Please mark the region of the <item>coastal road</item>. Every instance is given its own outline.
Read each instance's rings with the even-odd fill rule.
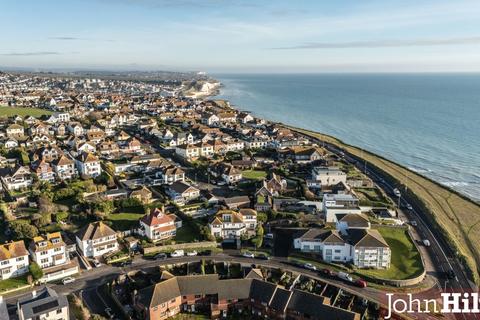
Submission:
[[[434,275],[437,279],[438,287],[441,291],[466,293],[477,292],[478,288],[471,282],[466,274],[462,264],[456,259],[456,254],[440,232],[434,228],[430,227],[427,213],[422,210],[413,200],[409,198],[408,194],[397,197],[394,193],[395,188],[402,189],[401,185],[394,186],[388,182],[388,178],[363,159],[359,158],[340,148],[327,142],[304,135],[305,137],[322,146],[332,153],[344,159],[369,177],[397,204],[404,208],[409,204],[412,208],[403,212],[410,222],[413,220],[417,221],[416,231],[424,239],[429,240],[430,246],[426,248],[436,268],[436,274]],[[480,314],[456,314],[457,319],[480,319]],[[447,278],[447,273],[453,271],[456,276],[452,279]]]

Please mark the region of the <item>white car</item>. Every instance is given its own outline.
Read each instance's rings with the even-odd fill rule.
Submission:
[[[409,204],[407,204],[406,207],[408,210],[412,210],[413,209],[411,205]]]
[[[169,255],[172,257],[181,257],[185,255],[184,250],[176,250]]]
[[[95,267],[97,268],[101,266],[102,265],[98,260],[94,259],[92,262]]]
[[[254,254],[248,251],[245,251],[242,255],[243,257],[250,258],[255,258]]]
[[[198,252],[197,254],[197,251],[194,250],[194,251],[187,252],[186,255],[189,256],[197,256]]]
[[[68,283],[73,283],[75,280],[75,278],[71,277],[65,277],[67,278],[63,278],[62,281],[63,285],[70,284]]]
[[[312,265],[314,264],[309,263],[305,263],[304,265],[304,269],[305,267],[306,269],[315,271],[317,270],[316,266]]]

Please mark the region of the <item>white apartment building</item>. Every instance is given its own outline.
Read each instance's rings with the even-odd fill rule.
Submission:
[[[29,261],[28,252],[23,241],[16,241],[0,245],[0,276],[2,280],[20,276],[28,272]]]
[[[56,232],[54,233],[50,233],[43,236],[38,236],[34,238],[30,245],[29,250],[33,260],[43,269],[51,267],[56,266],[62,265],[70,261],[66,250],[66,245],[63,241],[60,232]]]
[[[102,222],[95,222],[89,224],[77,233],[76,238],[77,245],[80,250],[85,257],[97,257],[102,256],[108,253],[118,251],[119,245],[117,241],[117,237],[116,232]]]
[[[359,200],[354,196],[350,194],[324,194],[322,204],[325,222],[329,223],[333,223],[337,222],[336,218],[337,214],[361,214],[362,212],[359,206]]]

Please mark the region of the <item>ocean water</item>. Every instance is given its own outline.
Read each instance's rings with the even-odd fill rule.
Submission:
[[[480,74],[287,74],[274,75],[246,74],[218,74],[213,76],[224,84],[218,97],[228,99],[237,108],[250,111],[257,116],[333,135],[344,141],[389,158],[460,192],[480,202]]]

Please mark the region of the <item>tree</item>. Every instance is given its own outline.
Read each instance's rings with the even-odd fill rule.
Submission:
[[[13,234],[14,238],[19,239],[31,239],[38,235],[38,230],[35,226],[31,225],[28,221],[24,220],[17,220],[9,222],[9,226]]]
[[[29,266],[29,270],[34,280],[37,280],[43,277],[43,272],[42,270],[36,262],[31,262]]]

